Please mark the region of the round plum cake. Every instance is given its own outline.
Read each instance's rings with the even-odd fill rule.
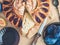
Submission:
[[[39,28],[43,22],[46,17],[47,17],[49,12],[50,0],[3,0],[3,5],[2,3],[3,8],[3,12],[6,17],[6,19],[10,21],[12,24],[13,25],[16,27],[19,27],[21,34],[27,36],[29,38],[30,38],[37,33]]]

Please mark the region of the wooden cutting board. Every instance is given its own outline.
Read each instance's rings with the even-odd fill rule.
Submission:
[[[56,10],[56,9],[51,3],[50,8],[50,12],[48,17],[47,24],[46,25],[50,23],[57,22],[59,22],[59,20]],[[18,34],[19,32],[20,38],[19,45],[31,45],[31,43],[34,37],[33,37],[30,39],[27,38],[23,36],[21,36],[19,30],[17,28]],[[44,41],[43,40],[42,35],[38,40],[36,45],[45,45]],[[9,21],[7,21],[4,15],[2,14],[4,13],[0,13],[0,17],[3,17],[6,21],[7,22],[7,26],[11,27],[11,26],[11,25]],[[3,28],[1,27],[0,27],[1,30]],[[13,25],[12,26],[12,27],[16,28],[13,26]]]
[[[27,38],[20,35],[20,40],[19,45],[31,45],[31,43],[34,37],[33,37],[30,39]],[[47,25],[48,23],[59,22],[58,15],[56,14],[52,15],[48,15],[52,17],[48,17]],[[45,44],[42,37],[41,36],[38,40],[36,45],[45,45]],[[7,26],[11,27],[11,26],[10,22],[6,20],[7,24]],[[1,13],[0,12],[0,16],[4,18],[5,19],[6,19],[4,15]],[[18,29],[16,30],[19,32]],[[0,29],[2,28],[1,26]],[[13,25],[12,27],[14,27]],[[51,18],[51,19],[50,20],[50,18]],[[20,34],[21,33],[19,33],[19,34]]]

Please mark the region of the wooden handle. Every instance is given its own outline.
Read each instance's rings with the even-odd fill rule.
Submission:
[[[36,45],[38,39],[41,35],[40,34],[36,34],[34,39],[31,45]]]

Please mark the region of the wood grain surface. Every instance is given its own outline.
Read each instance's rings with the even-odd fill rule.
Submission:
[[[50,23],[56,22],[60,22],[59,21],[58,15],[56,9],[52,4],[50,1],[50,12],[48,17],[47,24],[46,25]],[[18,45],[31,45],[31,43],[34,37],[33,37],[30,39],[27,38],[21,35],[20,34],[19,30],[20,29],[16,28],[20,36],[20,40]],[[36,45],[45,45],[44,41],[43,40],[42,35],[38,40]],[[6,20],[7,24],[7,26],[11,27],[10,21],[9,23],[8,19],[7,21],[4,15],[2,14],[4,13],[0,13],[0,17],[2,17]],[[59,7],[59,13],[60,11],[60,5],[59,3],[58,9]],[[3,27],[0,27],[1,30]],[[13,25],[12,26],[13,27],[15,28]],[[60,2],[60,0],[58,1]],[[1,1],[3,0],[0,0]]]

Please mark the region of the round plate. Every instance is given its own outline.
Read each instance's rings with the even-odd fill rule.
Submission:
[[[4,27],[0,32],[0,45],[2,44],[3,45],[18,45],[19,39],[20,38],[18,32],[16,31],[17,30],[11,27]]]

